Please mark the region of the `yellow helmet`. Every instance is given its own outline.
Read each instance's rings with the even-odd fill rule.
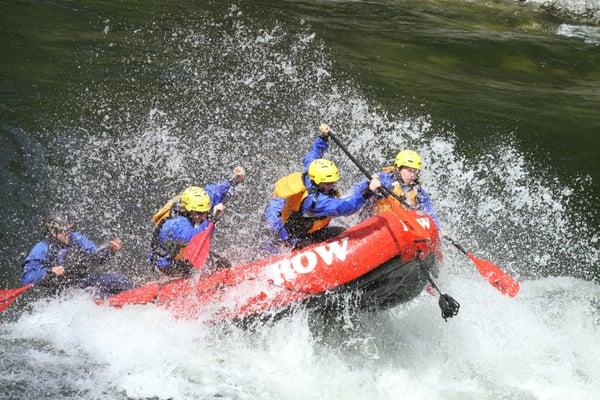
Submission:
[[[422,160],[420,155],[414,151],[410,150],[401,150],[397,155],[395,159],[395,165],[397,168],[406,167],[414,168],[418,170],[422,169]]]
[[[331,183],[336,182],[340,179],[340,175],[339,170],[335,164],[331,161],[326,159],[316,159],[310,163],[308,170],[309,178],[317,184],[324,183]]]
[[[203,189],[196,186],[192,186],[185,189],[182,193],[180,202],[181,206],[185,211],[190,212],[208,212],[211,207],[211,201],[210,197],[207,192]]]

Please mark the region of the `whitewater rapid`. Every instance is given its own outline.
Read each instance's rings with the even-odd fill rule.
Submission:
[[[448,246],[438,285],[462,304],[459,316],[445,323],[440,317],[436,298],[427,294],[386,312],[357,314],[353,309],[336,316],[314,316],[302,309],[283,319],[247,330],[232,326],[207,326],[201,321],[175,320],[164,310],[148,305],[115,309],[97,305],[82,291],[54,299],[43,299],[18,309],[0,324],[2,398],[36,398],[283,399],[597,399],[600,392],[600,286],[592,281],[598,267],[597,227],[587,225],[586,216],[571,207],[573,196],[586,185],[586,177],[579,177],[568,187],[558,182],[544,166],[532,165],[507,131],[496,143],[483,143],[478,157],[461,154],[453,129],[437,130],[427,114],[414,116],[383,111],[356,81],[337,70],[331,53],[303,21],[292,31],[277,24],[258,28],[234,5],[223,21],[201,20],[170,29],[155,42],[147,39],[154,31],[139,29],[137,46],[161,50],[147,55],[148,69],[159,62],[162,86],[156,91],[139,89],[137,79],[148,71],[122,69],[123,77],[134,89],[117,94],[107,81],[92,84],[74,100],[90,112],[77,121],[65,116],[59,128],[43,132],[51,149],[63,146],[64,163],[48,166],[49,180],[64,201],[80,211],[81,226],[92,226],[99,236],[109,236],[117,228],[129,247],[121,262],[128,273],[141,280],[150,275],[144,262],[150,229],[148,217],[168,198],[195,180],[206,182],[221,179],[231,166],[242,164],[248,168],[248,185],[237,194],[215,236],[215,246],[236,263],[253,259],[262,230],[258,222],[275,178],[297,168],[321,121],[331,123],[350,150],[373,169],[389,164],[400,147],[412,147],[422,154],[426,166],[422,176],[446,230],[475,253],[500,265],[521,282],[521,293],[515,298],[503,297],[480,276],[466,258]],[[346,190],[363,177],[333,145],[328,154],[343,169],[341,188]]]
[[[591,44],[600,45],[600,5],[600,1],[596,0],[529,0],[527,1],[538,6],[543,10],[561,19],[566,19],[566,21],[560,25],[556,32],[559,35],[572,38],[581,39],[586,43]]]
[[[583,22],[592,23],[596,24],[600,23],[600,2],[597,0],[525,0],[528,2],[539,6],[550,13],[559,17],[566,18]]]
[[[460,271],[442,275],[440,285],[462,303],[460,315],[446,323],[440,317],[435,297],[424,294],[410,303],[385,312],[325,319],[328,325],[324,327],[321,320],[311,323],[308,312],[300,311],[279,321],[246,330],[231,326],[207,326],[198,321],[173,320],[167,312],[151,305],[129,307],[119,310],[97,305],[82,293],[60,299],[42,300],[34,304],[33,309],[14,322],[2,324],[0,341],[18,343],[7,355],[13,362],[2,382],[10,389],[12,380],[30,386],[32,393],[58,393],[58,389],[77,393],[86,398],[113,398],[121,394],[131,398],[163,398],[186,399],[220,397],[228,398],[295,399],[319,398],[328,399],[386,399],[398,397],[417,399],[483,398],[594,399],[600,391],[600,331],[598,317],[599,285],[572,278],[549,278],[521,282],[521,294],[513,299],[501,296],[465,264]]]

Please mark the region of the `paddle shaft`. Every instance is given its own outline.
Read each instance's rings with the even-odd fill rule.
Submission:
[[[498,267],[486,261],[487,270],[486,272],[482,266],[482,262],[477,262],[472,254],[465,250],[463,246],[458,243],[453,239],[446,235],[444,237],[454,245],[458,249],[470,258],[479,270],[480,274],[487,277],[489,282],[504,294],[507,294],[514,297],[518,291],[518,283],[509,275]],[[339,140],[336,136],[337,134],[329,130],[329,136],[370,181],[372,179],[372,175],[359,163]],[[505,286],[498,284],[498,281],[493,281],[488,271],[492,271],[496,275],[500,275],[513,289],[509,289]],[[392,196],[403,204],[412,209],[403,198],[392,193],[385,187],[381,185],[380,190],[387,194]]]
[[[371,180],[372,176],[359,162],[346,148],[339,140],[336,136],[337,134],[330,130],[328,134],[328,135],[338,146],[346,155],[359,169],[367,178],[367,179]]]
[[[439,288],[433,279],[429,271],[430,270],[425,269],[425,267],[421,264],[423,263],[419,263],[419,267],[422,273],[424,274],[428,281],[431,285],[438,293],[441,297],[442,294]]]
[[[463,254],[468,255],[468,251],[464,249],[464,248],[461,244],[457,243],[454,239],[447,235],[442,236],[447,240],[459,250],[463,253]]]
[[[369,181],[373,179],[371,174],[362,165],[347,149],[340,141],[336,136],[337,134],[330,130],[328,134],[329,136],[338,146],[346,155],[359,169],[367,178]],[[383,192],[386,196],[390,196],[390,195],[410,209],[414,209],[414,207],[410,206],[403,198],[393,193],[384,186],[380,186],[379,191]]]

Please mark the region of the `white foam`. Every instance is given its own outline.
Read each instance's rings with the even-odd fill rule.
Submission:
[[[159,102],[133,96],[112,107],[114,92],[101,84],[82,96],[82,105],[109,117],[102,128],[77,120],[91,134],[74,137],[68,145],[65,164],[52,169],[50,181],[60,187],[66,203],[81,211],[81,226],[97,226],[107,234],[113,229],[127,236],[130,274],[143,262],[150,235],[149,217],[164,201],[190,183],[204,184],[224,177],[228,168],[239,163],[248,166],[248,185],[232,202],[215,235],[215,246],[234,260],[252,259],[262,232],[261,214],[276,178],[297,169],[321,122],[330,122],[348,148],[373,170],[390,163],[398,150],[407,146],[420,152],[426,162],[422,177],[445,227],[476,254],[494,261],[522,281],[522,292],[514,300],[499,295],[454,248],[445,248],[447,262],[439,285],[462,303],[460,316],[447,323],[440,319],[435,297],[426,295],[384,314],[362,315],[362,321],[343,321],[336,334],[314,337],[305,311],[253,331],[205,326],[199,321],[173,320],[167,312],[147,305],[119,310],[97,306],[83,295],[37,303],[32,312],[3,327],[4,339],[46,344],[40,349],[20,356],[50,376],[67,367],[75,373],[60,378],[93,399],[123,393],[127,396],[187,399],[220,396],[228,398],[326,398],[385,399],[401,397],[416,399],[496,398],[594,399],[600,391],[598,285],[586,281],[598,267],[599,252],[595,230],[570,203],[586,181],[583,177],[567,187],[548,177],[548,171],[534,165],[511,143],[509,131],[501,145],[482,143],[480,155],[467,157],[458,152],[453,132],[435,131],[430,116],[409,117],[384,112],[365,97],[359,84],[343,76],[331,65],[331,55],[306,27],[290,33],[276,26],[258,31],[244,24],[236,8],[231,8],[231,33],[224,34],[212,20],[184,29],[174,28],[160,50],[167,88]],[[343,170],[342,189],[348,189],[363,176],[333,144],[328,154]],[[28,381],[25,374],[13,378],[57,394],[40,379]],[[99,175],[108,166],[113,174]],[[577,276],[551,278],[547,275]]]
[[[566,17],[570,19],[574,19],[582,21],[586,21],[596,23],[600,22],[600,2],[597,0],[527,0],[527,2],[537,4],[554,14]]]
[[[562,24],[557,28],[557,33],[564,36],[582,39],[587,43],[596,45],[600,44],[600,27],[595,26],[579,25]]]
[[[522,282],[521,294],[513,299],[501,296],[477,274],[470,274],[469,265],[453,275],[442,274],[440,285],[462,303],[460,315],[446,323],[440,318],[435,296],[423,295],[408,305],[375,315],[365,314],[353,321],[356,329],[345,331],[342,321],[328,334],[323,334],[323,326],[309,327],[307,315],[303,310],[278,322],[260,326],[254,332],[232,327],[208,327],[197,321],[174,320],[166,312],[151,305],[127,307],[120,310],[96,305],[83,294],[36,304],[33,311],[11,324],[4,324],[4,339],[24,339],[49,343],[50,347],[24,355],[34,368],[53,369],[53,359],[62,354],[55,364],[58,369],[68,362],[79,365],[83,358],[92,371],[94,385],[89,382],[82,387],[93,397],[105,390],[124,392],[128,397],[195,398],[215,395],[238,398],[315,398],[388,399],[401,391],[406,397],[421,399],[446,399],[458,396],[498,396],[556,399],[566,398],[593,399],[600,390],[600,326],[597,302],[600,292],[598,285],[572,278],[551,278]],[[63,376],[66,382],[77,386],[78,377]]]

